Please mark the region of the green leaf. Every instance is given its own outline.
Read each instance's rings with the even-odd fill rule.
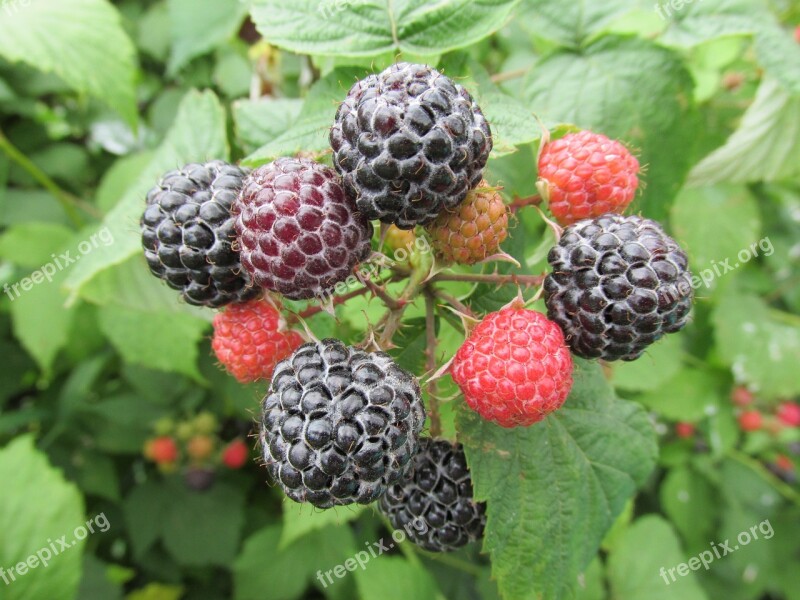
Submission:
[[[244,507],[245,503],[245,496],[242,488],[219,482],[215,483],[209,490],[202,492],[191,491],[181,480],[172,481],[170,503],[165,515],[161,534],[164,545],[171,555],[182,565],[193,566],[215,565],[226,566],[234,559],[239,546],[240,538],[245,521]]]
[[[283,0],[254,0],[251,12],[252,18],[261,34],[270,43],[297,53],[333,56],[371,56],[389,52],[403,52],[421,55],[437,55],[474,44],[500,28],[506,23],[519,0],[451,0],[432,3],[426,0],[295,0],[290,3]]]
[[[99,310],[99,321],[101,329],[121,356],[128,362],[162,371],[182,373],[202,383],[203,379],[197,367],[198,344],[208,328],[208,323],[186,314],[157,312],[147,312],[110,305]]]
[[[708,540],[713,539],[719,508],[715,489],[705,477],[690,467],[682,466],[671,469],[661,485],[660,494],[661,505],[674,526],[682,535],[691,550],[705,550]]]
[[[800,96],[791,96],[774,79],[765,79],[759,86],[754,102],[746,111],[739,127],[722,146],[707,156],[691,170],[688,183],[694,186],[707,185],[721,182],[738,183],[785,180],[800,174]]]
[[[495,158],[516,152],[517,147],[537,141],[541,138],[541,127],[530,110],[520,100],[505,93],[492,81],[489,74],[481,64],[465,55],[456,55],[440,65],[441,70],[469,90],[480,107],[491,127],[494,146],[491,155]]]
[[[680,371],[673,377],[662,385],[647,393],[641,395],[637,398],[641,403],[665,417],[678,421],[698,421],[705,415],[714,413],[720,398],[719,381],[714,375],[706,371],[686,368]]]
[[[748,384],[764,399],[797,396],[800,392],[800,381],[795,370],[800,362],[800,323],[795,316],[772,311],[759,297],[738,294],[730,291],[721,296],[712,317],[715,330],[716,346],[722,359],[731,367],[737,382]]]
[[[55,223],[37,222],[30,222],[14,226],[6,230],[0,237],[0,258],[8,260],[21,267],[33,269],[37,269],[53,260],[52,254],[68,246],[74,237],[75,232],[66,227]]]
[[[641,148],[640,164],[648,166],[647,172],[640,177],[647,184],[637,200],[647,217],[663,220],[667,213],[669,202],[679,190],[692,161],[692,144],[696,137],[696,112],[686,104],[692,96],[693,82],[678,54],[642,39],[605,36],[580,52],[561,51],[543,58],[529,74],[524,91],[529,108],[547,122],[570,123],[619,139],[633,148]]]
[[[134,47],[121,25],[120,15],[110,2],[103,0],[29,0],[25,2],[6,2],[0,12],[0,55],[13,62],[22,61],[44,72],[53,72],[77,91],[95,96],[116,110],[132,125],[137,122],[137,114],[134,83],[136,68]]]
[[[274,140],[289,129],[299,115],[303,104],[302,99],[290,98],[273,99],[269,97],[258,100],[238,100],[233,103],[232,110],[237,140],[244,150],[249,153],[256,149]]]
[[[49,271],[49,267],[44,267],[27,277],[21,279],[18,283],[19,297],[15,293],[11,308],[12,321],[15,335],[22,345],[36,361],[43,372],[48,375],[58,353],[68,341],[71,325],[78,305],[65,308],[66,296],[59,288],[68,275],[68,270],[56,271],[51,277],[51,281],[46,279],[45,268]],[[36,284],[36,273],[43,279]],[[29,287],[27,292],[24,287]]]
[[[227,159],[229,151],[226,138],[226,121],[225,112],[216,96],[210,91],[203,92],[191,91],[184,97],[173,125],[149,165],[124,197],[105,218],[97,230],[108,227],[115,242],[102,252],[96,252],[84,258],[72,271],[65,284],[71,294],[71,300],[76,297],[81,287],[101,271],[121,263],[142,250],[138,223],[145,206],[145,199],[147,192],[165,172],[193,161],[202,161],[214,159]]]
[[[27,435],[16,439],[0,451],[0,480],[7,492],[0,495],[0,565],[4,570],[1,596],[5,600],[24,600],[34,598],[74,598],[78,588],[82,565],[82,551],[85,541],[76,539],[75,529],[84,525],[83,502],[78,489],[49,464],[46,456],[35,448],[32,436]],[[51,540],[62,552],[55,555],[50,547]],[[63,536],[68,547],[63,549],[58,542]],[[29,563],[20,570],[19,565],[24,562]]]
[[[285,549],[280,547],[281,526],[270,526],[255,533],[246,540],[242,551],[233,564],[235,600],[290,600],[300,598],[312,580],[326,588],[332,585],[340,587],[347,584],[332,576],[332,583],[324,578],[324,572],[354,556],[357,549],[350,528],[330,526],[313,532],[301,538]],[[298,560],[297,557],[312,557],[314,560]]]
[[[616,362],[612,364],[613,373],[612,382],[616,388],[631,391],[653,391],[662,387],[672,377],[681,369],[683,350],[680,336],[668,335],[651,346],[641,358],[635,361],[627,362]]]
[[[346,95],[348,90],[356,81],[364,76],[364,69],[344,68],[336,69],[315,83],[309,91],[298,116],[289,129],[267,143],[245,159],[242,163],[254,167],[268,162],[277,157],[296,153],[301,151],[317,152],[330,149],[329,134],[338,106]]]
[[[638,520],[623,533],[608,562],[608,572],[613,598],[622,600],[707,600],[707,596],[698,583],[693,572],[689,570],[687,575],[680,578],[674,568],[690,559],[681,548],[677,537],[668,522],[658,516],[650,515]],[[672,568],[675,575],[675,580],[670,579],[669,573],[664,570],[666,581],[660,574],[662,568],[667,569]]]
[[[631,497],[653,468],[657,452],[654,430],[641,406],[617,399],[596,364],[577,360],[573,391],[563,407],[540,423],[526,428],[504,429],[481,419],[477,414],[462,406],[458,421],[461,441],[465,447],[472,474],[476,498],[488,502],[488,519],[483,548],[491,554],[494,575],[502,595],[515,598],[565,598],[574,594],[578,576],[592,561],[604,536]]]
[[[155,481],[149,480],[133,488],[124,501],[122,507],[134,554],[137,557],[142,557],[159,538],[164,519],[171,501],[168,489]]]
[[[343,525],[350,521],[357,519],[362,513],[365,507],[360,505],[337,507],[325,510],[315,509],[312,505],[291,503],[284,505],[283,516],[283,526],[280,539],[280,548],[285,548],[301,538],[314,531],[325,528],[330,525]]]
[[[361,598],[380,598],[384,600],[404,600],[412,598],[416,600],[435,600],[440,598],[435,581],[431,574],[421,566],[412,564],[400,557],[382,556],[376,560],[369,563],[365,569],[356,570],[356,581]]]
[[[594,0],[577,0],[566,3],[561,0],[524,0],[519,16],[519,23],[525,30],[538,37],[542,37],[557,43],[562,46],[578,47],[602,31],[615,20],[635,10],[637,3],[630,0],[608,0],[601,2]]]
[[[690,269],[712,288],[716,286],[717,278],[729,275],[740,265],[739,252],[750,252],[750,245],[758,242],[761,232],[760,214],[756,201],[746,188],[730,186],[683,190],[677,197],[671,211],[671,222],[674,236],[690,257]]]
[[[234,35],[238,30],[247,12],[247,4],[239,0],[167,0],[173,43],[168,65],[168,75],[174,75],[192,59],[211,51]]]

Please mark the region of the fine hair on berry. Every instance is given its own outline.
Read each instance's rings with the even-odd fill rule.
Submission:
[[[370,219],[378,219],[405,229],[430,222],[445,208],[453,208],[465,198],[468,191],[479,183],[492,146],[490,127],[477,104],[466,90],[438,71],[425,65],[399,63],[354,84],[338,110],[330,134],[334,166],[342,175],[346,190],[356,201],[360,211]]]
[[[150,271],[180,293],[182,298],[189,304],[214,308],[259,297],[262,291],[252,285],[250,277],[241,267],[238,253],[234,250],[235,242],[234,219],[231,215],[230,210],[242,186],[247,171],[221,161],[213,161],[205,164],[189,164],[180,169],[166,173],[147,195],[147,205],[140,221],[142,242]]]
[[[571,390],[573,362],[560,328],[539,312],[509,307],[489,315],[477,325],[456,354],[451,369],[453,379],[461,390],[468,405],[484,418],[505,427],[528,426],[540,421],[563,404]]]
[[[391,486],[379,502],[380,511],[386,515],[395,529],[404,530],[412,542],[424,549],[433,552],[445,552],[452,551],[481,538],[485,525],[485,504],[473,500],[473,487],[463,448],[460,444],[454,444],[446,440],[422,438],[411,472],[406,479]]]
[[[641,356],[648,346],[666,334],[679,331],[687,323],[693,297],[687,256],[675,241],[666,234],[657,222],[637,216],[623,216],[608,214],[596,219],[581,221],[565,229],[559,243],[551,249],[548,258],[551,270],[544,282],[545,299],[549,317],[561,327],[574,354],[585,358],[633,360]]]
[[[268,392],[262,403],[261,440],[265,462],[272,477],[292,500],[310,503],[320,508],[357,503],[368,504],[378,499],[389,486],[401,480],[408,472],[416,452],[425,417],[420,388],[416,379],[398,366],[390,356],[382,352],[370,353],[347,346],[335,339],[326,339],[320,342],[305,344],[277,366]]]
[[[293,300],[323,298],[338,283],[350,276],[355,266],[370,255],[373,227],[364,215],[359,213],[354,203],[345,193],[339,177],[333,169],[306,158],[282,158],[255,170],[245,180],[240,196],[233,208],[243,265],[258,285]]]

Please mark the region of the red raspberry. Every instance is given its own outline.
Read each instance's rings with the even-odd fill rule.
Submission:
[[[620,142],[586,130],[576,133],[572,133],[546,144],[539,159],[539,179],[538,186],[554,217],[564,226],[586,218],[594,218],[610,212],[621,214],[633,200],[638,186],[639,162]]]
[[[178,459],[179,453],[178,447],[174,439],[169,436],[162,436],[151,439],[146,443],[144,453],[148,459],[158,464],[166,464],[173,463]]]
[[[785,425],[791,427],[800,427],[800,405],[793,402],[784,402],[779,407],[777,413],[778,419]]]
[[[738,386],[732,389],[731,396],[731,401],[738,406],[744,407],[752,403],[754,399],[753,393],[744,386]]]
[[[763,422],[762,416],[760,412],[754,410],[752,411],[746,411],[741,413],[738,419],[740,427],[743,431],[755,431],[761,429]]]
[[[245,464],[249,456],[249,449],[243,440],[239,439],[236,439],[229,444],[224,450],[222,456],[222,461],[229,469],[241,469]]]
[[[444,210],[427,228],[431,235],[433,246],[437,253],[449,261],[469,265],[479,262],[498,252],[501,243],[506,239],[508,232],[508,211],[503,199],[495,189],[488,187],[487,181],[482,181],[478,188],[469,192],[465,200],[452,211]]]
[[[295,331],[287,330],[279,312],[268,303],[261,301],[252,301],[244,304],[231,305],[215,316],[212,346],[218,359],[240,382],[247,383],[270,377],[277,363],[284,359],[303,343],[301,336]]]
[[[776,456],[775,465],[779,470],[783,471],[790,472],[794,470],[794,465],[792,461],[789,457],[784,454],[780,454]]]
[[[560,328],[540,313],[523,309],[508,308],[489,314],[473,331],[456,355],[451,370],[453,378],[463,393],[467,404],[484,418],[495,422],[504,427],[527,426],[539,421],[562,405],[569,394],[572,384],[572,359]]]
[[[695,427],[692,423],[684,422],[680,422],[675,425],[675,429],[676,435],[680,438],[685,439],[690,438],[694,435],[695,431]]]

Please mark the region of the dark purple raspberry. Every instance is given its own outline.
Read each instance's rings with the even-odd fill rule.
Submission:
[[[294,300],[307,299],[328,294],[331,288],[351,275],[355,265],[370,256],[373,227],[365,217],[357,212],[355,205],[345,194],[338,175],[330,168],[309,159],[299,158],[281,158],[252,172],[245,181],[242,191],[233,209],[243,265],[259,286]]]
[[[427,550],[434,552],[445,552],[457,549],[482,536],[485,524],[485,503],[474,502],[472,483],[462,445],[423,437],[410,474],[404,481],[391,486],[379,503],[380,509],[389,519],[394,529],[403,529],[414,543]]]
[[[687,323],[693,296],[687,256],[674,240],[668,236],[656,222],[637,216],[607,214],[593,220],[583,220],[565,229],[558,245],[551,249],[548,259],[553,271],[545,278],[544,287],[548,316],[560,326],[573,353],[584,358],[601,358],[607,360],[633,360],[640,357],[647,347],[667,333],[677,332]]]
[[[430,222],[445,208],[452,209],[466,197],[468,191],[479,184],[492,146],[490,128],[479,107],[465,89],[434,69],[423,65],[399,63],[356,83],[337,112],[330,139],[334,154],[334,166],[342,174],[345,188],[368,218],[394,224],[403,230]]]
[[[355,503],[368,504],[379,498],[389,486],[401,480],[407,473],[418,448],[418,440],[425,418],[419,385],[414,377],[402,369],[385,353],[370,353],[347,346],[335,339],[327,339],[320,342],[303,345],[289,358],[279,363],[274,372],[270,388],[262,403],[261,442],[265,461],[271,475],[293,501],[310,503],[321,508]]]
[[[147,206],[140,221],[142,240],[147,262],[152,273],[165,281],[172,288],[179,291],[188,304],[217,307],[253,299],[261,295],[261,290],[251,285],[250,277],[241,268],[238,253],[232,248],[235,240],[234,220],[230,213],[231,206],[240,191],[246,172],[238,167],[217,160],[204,164],[190,164],[164,175],[159,183],[147,193]]]

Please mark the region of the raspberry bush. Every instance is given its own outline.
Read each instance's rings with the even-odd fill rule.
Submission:
[[[7,0],[0,7],[0,346],[0,599],[115,598],[271,600],[409,598],[784,600],[800,597],[800,505],[799,252],[800,11],[789,2],[559,2],[555,0],[250,0]],[[62,538],[70,549],[45,560],[36,553]],[[723,544],[737,550],[697,566]]]

